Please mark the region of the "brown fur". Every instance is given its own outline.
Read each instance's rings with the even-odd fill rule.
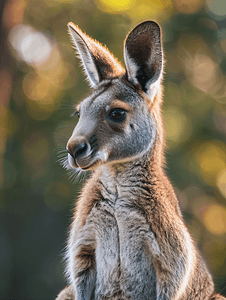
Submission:
[[[86,221],[87,217],[94,206],[99,200],[100,198],[100,188],[97,179],[93,176],[90,180],[88,189],[85,185],[84,187],[80,197],[79,198],[76,203],[75,213],[74,215],[74,219],[76,219],[80,227],[84,226]],[[92,197],[89,196],[92,195]]]

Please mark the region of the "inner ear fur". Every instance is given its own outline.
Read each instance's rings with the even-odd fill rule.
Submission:
[[[126,72],[121,65],[117,60],[110,52],[108,49],[103,46],[98,42],[87,35],[80,30],[78,26],[77,26],[71,22],[68,25],[69,32],[71,36],[76,48],[78,52],[79,57],[81,61],[88,80],[92,87],[95,87],[101,80],[113,78],[121,75]]]
[[[150,90],[149,89],[152,84],[162,78],[163,60],[161,42],[161,37],[160,28],[158,24],[152,21],[146,21],[136,26],[128,35],[125,41],[124,48],[124,59],[125,61],[128,80],[135,85],[140,84],[141,88],[145,93],[149,94]]]

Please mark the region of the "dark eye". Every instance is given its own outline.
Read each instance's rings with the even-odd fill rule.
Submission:
[[[76,115],[77,115],[79,119],[80,116],[79,111],[75,111],[75,112],[71,114],[71,118],[72,117]]]
[[[112,121],[119,122],[125,119],[126,118],[126,114],[127,114],[125,110],[121,108],[115,108],[111,110],[108,116]]]

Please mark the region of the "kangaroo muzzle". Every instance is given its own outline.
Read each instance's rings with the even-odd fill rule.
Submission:
[[[89,162],[91,154],[91,147],[86,138],[84,137],[76,137],[78,138],[70,139],[69,140],[66,147],[69,155],[68,157],[69,163],[72,166],[70,167],[76,168],[80,167],[85,169],[85,168],[89,166],[90,163]]]

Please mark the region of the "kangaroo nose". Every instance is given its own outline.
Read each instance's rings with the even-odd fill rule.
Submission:
[[[88,145],[84,138],[77,138],[76,140],[72,140],[70,139],[67,144],[67,149],[70,155],[75,159],[82,156],[86,151],[88,149]]]

